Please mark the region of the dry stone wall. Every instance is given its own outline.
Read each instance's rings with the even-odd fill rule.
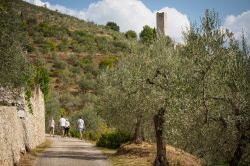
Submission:
[[[0,166],[12,166],[18,163],[20,157],[20,153],[23,153],[34,148],[45,140],[45,113],[44,100],[43,95],[39,88],[40,87],[35,87],[32,93],[31,101],[32,109],[32,113],[30,113],[25,97],[23,90],[12,90],[12,91],[0,88],[0,143]]]
[[[10,107],[2,106],[4,107],[0,107],[0,123],[1,127],[0,134],[0,161],[0,165],[3,166],[5,165],[12,166],[19,161],[20,156],[20,152],[25,150],[25,148],[23,140],[23,133],[22,124],[17,115],[17,112],[15,107]]]

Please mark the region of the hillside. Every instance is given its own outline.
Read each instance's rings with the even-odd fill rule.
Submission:
[[[50,10],[44,7],[38,7],[19,0],[8,1],[6,0],[0,0],[1,21],[2,25],[1,29],[5,29],[5,35],[9,33],[21,44],[29,59],[34,64],[43,64],[48,70],[50,78],[50,98],[47,104],[47,113],[52,114],[57,113],[53,116],[59,116],[59,110],[67,115],[71,114],[74,111],[78,111],[95,100],[96,78],[100,70],[104,67],[111,66],[116,62],[118,57],[129,52],[129,48],[128,41],[122,33],[114,31],[104,26],[98,25],[92,22],[88,22]]]

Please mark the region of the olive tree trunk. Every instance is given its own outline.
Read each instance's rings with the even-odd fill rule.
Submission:
[[[136,126],[135,127],[135,131],[131,142],[137,144],[141,144],[142,142],[141,134],[140,134],[142,122],[142,117],[141,116],[137,118]]]
[[[237,166],[239,163],[244,153],[245,147],[246,149],[247,143],[246,137],[243,133],[240,138],[239,143],[238,142],[237,147],[234,153],[232,158],[229,163],[230,166]]]
[[[156,166],[169,166],[169,164],[166,157],[166,145],[164,141],[163,132],[164,124],[165,120],[164,115],[166,110],[163,108],[162,107],[154,117],[154,121],[156,137],[157,145],[157,155],[153,165]]]
[[[247,145],[247,136],[245,134],[246,130],[245,130],[243,125],[241,121],[240,120],[236,120],[235,125],[238,131],[238,137],[239,135],[237,146],[234,152],[233,156],[229,162],[229,165],[232,166],[237,166],[239,163],[243,155]],[[231,102],[233,110],[233,112],[236,117],[240,115],[240,110],[241,109],[237,108],[235,103]]]

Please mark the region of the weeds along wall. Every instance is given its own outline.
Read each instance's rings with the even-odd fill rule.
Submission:
[[[32,109],[29,108],[25,96],[24,90],[8,90],[0,87],[0,146],[0,166],[10,166],[18,164],[20,158],[20,154],[30,150],[34,148],[45,140],[45,113],[44,98],[43,94],[40,89],[39,86],[35,86],[32,91],[32,95],[30,99],[30,102]]]

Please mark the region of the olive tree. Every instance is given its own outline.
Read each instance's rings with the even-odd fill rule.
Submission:
[[[23,51],[21,48],[17,43],[16,44],[15,42],[6,44],[1,43],[0,46],[0,86],[7,87],[20,87],[24,86],[31,77],[32,75],[32,68],[31,66],[27,60]]]
[[[104,111],[104,115],[108,121],[114,126],[119,129],[125,130],[133,134],[133,141],[137,143],[141,142],[144,133],[142,128],[143,126],[142,122],[146,121],[147,114],[145,114],[145,109],[150,110],[147,103],[151,102],[147,96],[149,96],[149,90],[145,86],[145,81],[141,76],[145,71],[145,65],[141,64],[140,57],[135,53],[122,58],[117,68],[111,69],[102,74],[100,83],[101,82],[104,88],[102,90],[101,107]]]
[[[243,42],[243,47],[241,50],[238,43],[234,38],[232,34],[227,30],[222,30],[220,24],[217,13],[207,10],[201,21],[201,27],[197,27],[193,26],[185,35],[186,44],[181,49],[181,56],[187,59],[187,65],[191,67],[186,71],[189,76],[184,92],[187,98],[185,100],[190,102],[184,104],[183,111],[177,111],[167,115],[166,127],[171,128],[166,133],[166,138],[170,143],[180,147],[205,159],[207,165],[213,165],[222,162],[227,162],[230,166],[237,165],[242,161],[249,162],[249,143],[250,138],[249,117],[250,117],[249,104],[250,85],[249,78],[250,73],[249,68],[249,53],[245,42]]]
[[[250,143],[250,113],[249,109],[250,79],[250,68],[249,51],[243,36],[242,49],[229,31],[221,29],[220,21],[216,12],[207,10],[204,17],[202,18],[200,27],[193,26],[184,34],[185,38],[185,45],[178,47],[175,50],[166,38],[159,38],[152,44],[146,48],[140,49],[121,59],[117,69],[113,69],[103,75],[105,85],[103,89],[103,101],[105,101],[103,112],[105,115],[109,115],[108,119],[125,128],[129,126],[136,131],[136,124],[144,125],[148,128],[153,127],[148,122],[154,123],[155,127],[157,144],[157,157],[155,161],[155,165],[167,165],[165,154],[165,147],[163,138],[163,133],[168,143],[175,145],[201,157],[205,160],[207,165],[213,165],[222,162],[227,162],[230,166],[237,165],[241,162],[249,162]],[[117,122],[122,119],[122,123]],[[141,122],[138,120],[142,118]]]
[[[173,105],[176,105],[178,93],[179,82],[178,78],[182,78],[180,70],[183,59],[181,60],[177,50],[175,50],[169,39],[164,37],[159,37],[156,42],[149,47],[145,47],[137,49],[131,49],[135,51],[127,56],[122,57],[117,67],[104,73],[102,76],[101,81],[103,85],[101,103],[103,113],[108,121],[112,121],[116,125],[122,126],[124,128],[129,128],[134,129],[134,137],[139,136],[138,132],[143,125],[147,128],[148,135],[152,135],[152,132],[155,131],[157,146],[157,156],[154,165],[168,165],[166,157],[166,147],[163,136],[164,130],[165,115],[172,111]]]

